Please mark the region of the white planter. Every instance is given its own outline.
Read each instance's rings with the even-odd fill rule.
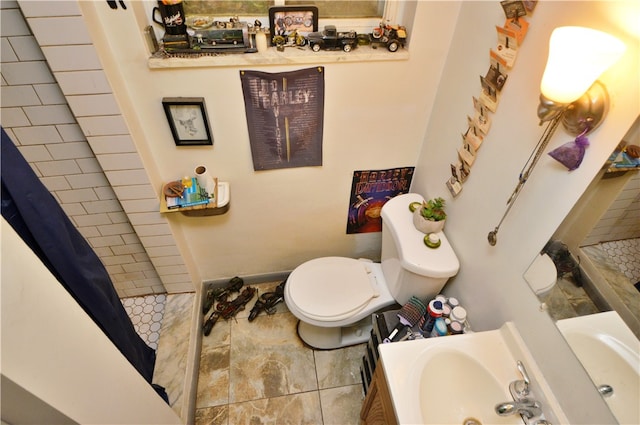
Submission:
[[[426,234],[439,232],[443,230],[446,220],[436,221],[429,220],[423,217],[420,212],[422,210],[419,208],[414,211],[413,216],[413,222],[416,229]]]

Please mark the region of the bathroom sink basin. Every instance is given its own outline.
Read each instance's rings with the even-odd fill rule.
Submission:
[[[512,324],[507,323],[499,330],[386,344],[380,345],[380,355],[399,424],[492,424],[523,424],[519,415],[498,416],[494,409],[496,404],[512,400],[509,390],[510,382],[521,378],[516,366],[518,358],[512,354],[507,333],[515,331]]]
[[[640,342],[615,311],[602,313],[574,318],[559,320],[557,326],[597,387],[605,385],[610,386],[613,392],[604,398],[613,413],[621,424],[640,424],[640,411],[637,404],[640,399]]]

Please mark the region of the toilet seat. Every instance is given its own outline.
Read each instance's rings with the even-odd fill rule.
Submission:
[[[558,277],[557,269],[552,259],[546,253],[538,255],[531,265],[524,273],[524,277],[535,294],[542,297],[546,296],[556,284]]]
[[[285,289],[288,293],[288,300],[294,303],[297,310],[309,318],[324,322],[333,322],[348,319],[362,310],[369,304],[371,300],[380,296],[378,285],[375,275],[368,266],[369,262],[343,257],[324,257],[311,260],[297,267],[289,276]]]

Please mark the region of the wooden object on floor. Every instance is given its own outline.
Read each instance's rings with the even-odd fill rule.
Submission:
[[[361,425],[398,425],[393,406],[388,386],[383,370],[382,364],[379,363],[376,368],[367,394],[360,413]]]

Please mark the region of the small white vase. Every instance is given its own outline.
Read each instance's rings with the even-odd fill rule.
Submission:
[[[416,229],[423,233],[427,234],[432,233],[436,233],[442,231],[444,227],[446,220],[436,221],[429,220],[425,218],[421,215],[421,209],[419,208],[414,211],[413,216],[413,222]]]

